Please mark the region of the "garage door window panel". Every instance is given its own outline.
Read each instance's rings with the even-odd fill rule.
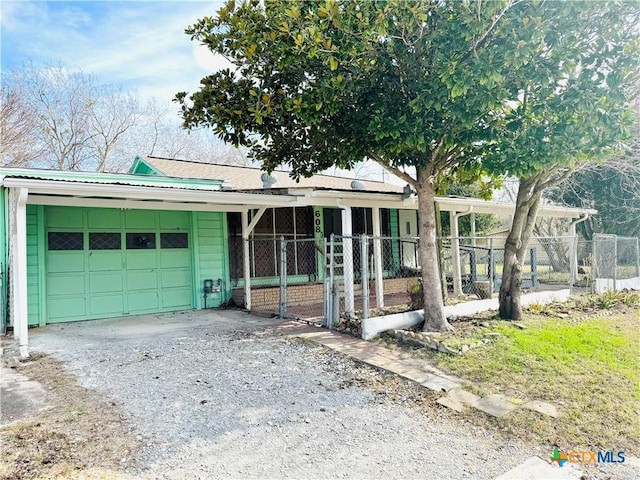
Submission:
[[[83,232],[48,232],[48,250],[63,251],[72,251],[83,250]]]
[[[120,250],[122,242],[121,235],[118,231],[118,233],[89,233],[89,250]]]
[[[142,232],[138,233],[126,233],[126,248],[134,250],[137,249],[156,249],[156,237],[154,232]]]
[[[187,233],[160,233],[160,243],[162,249],[187,249],[189,245]]]

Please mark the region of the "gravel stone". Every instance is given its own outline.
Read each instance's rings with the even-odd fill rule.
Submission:
[[[253,317],[241,311],[206,311],[53,325],[30,332],[33,349],[48,352],[64,361],[83,386],[99,390],[120,409],[132,431],[145,445],[133,459],[126,459],[124,467],[133,478],[154,479],[233,478],[315,478],[456,479],[460,478],[493,479],[535,454],[546,455],[546,450],[532,451],[531,445],[497,440],[490,432],[463,422],[436,408],[425,410],[377,393],[356,383],[344,381],[347,376],[375,379],[385,374],[311,344],[284,338],[274,327],[276,320]]]

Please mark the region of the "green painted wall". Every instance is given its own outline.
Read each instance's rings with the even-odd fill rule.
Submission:
[[[27,205],[26,211],[27,256],[27,276],[28,294],[27,298],[28,312],[28,321],[29,325],[39,325],[41,320],[40,313],[41,296],[40,281],[40,271],[39,269],[40,265],[38,251],[39,246],[38,225],[38,207],[34,205]]]
[[[213,280],[215,285],[221,283],[221,292],[209,294],[206,302],[208,308],[218,306],[223,302],[228,301],[231,295],[229,266],[227,223],[226,214],[219,212],[193,212],[192,217],[194,236],[194,242],[193,251],[195,262],[194,276],[195,280],[194,284],[195,304],[198,309],[204,308],[204,280],[209,279]]]
[[[8,230],[6,222],[7,197],[7,193],[6,189],[0,187],[0,303],[0,332],[5,332],[7,323],[7,312],[6,312],[8,304],[7,297],[8,292],[7,285],[7,263],[8,259],[7,244],[7,230]]]
[[[390,216],[390,220],[391,236],[395,238],[399,237],[398,209],[389,209]],[[392,251],[393,265],[394,269],[400,269],[400,245],[398,240],[394,240],[392,243]]]
[[[134,174],[149,175],[157,175],[157,172],[144,162],[140,162],[136,167],[134,171],[130,172]]]
[[[316,245],[325,245],[324,223],[323,208],[315,206],[313,209],[313,227],[314,237],[316,241]],[[327,252],[326,251],[322,252],[318,251],[316,254],[316,264],[317,280],[320,282],[324,281],[327,264],[326,256]]]

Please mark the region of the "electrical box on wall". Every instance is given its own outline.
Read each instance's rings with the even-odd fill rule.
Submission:
[[[221,294],[223,285],[223,280],[219,278],[215,281],[212,279],[208,279],[204,280],[203,284],[203,288],[204,308],[207,309],[207,300],[209,295],[216,294]]]

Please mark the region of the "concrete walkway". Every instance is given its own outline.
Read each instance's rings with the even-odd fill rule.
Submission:
[[[446,394],[437,400],[439,404],[453,410],[460,412],[469,407],[499,418],[508,414],[520,406],[556,418],[558,414],[554,405],[534,400],[527,402],[515,402],[500,395],[489,395],[481,397],[465,390],[463,380],[446,374],[431,366],[425,364],[418,368],[409,360],[398,353],[373,343],[344,334],[296,322],[286,322],[278,327],[284,335],[303,339],[318,344],[372,366],[379,368],[420,384],[430,390]],[[583,473],[573,467],[561,469],[538,457],[531,457],[521,465],[495,479],[498,480],[579,480]]]
[[[0,363],[0,427],[36,416],[42,409],[46,408],[46,392],[40,383],[32,380],[10,368]]]
[[[419,369],[409,363],[398,353],[366,341],[358,339],[348,335],[315,327],[309,327],[315,329],[311,331],[307,330],[294,334],[294,336],[314,342],[367,364],[379,368],[420,384],[433,391],[447,392],[461,386],[461,380],[447,375],[437,369],[430,367]]]
[[[470,407],[498,418],[502,417],[519,407],[526,408],[554,418],[558,418],[558,413],[554,405],[536,400],[527,401],[507,398],[501,395],[489,395],[481,397],[464,390],[463,386],[465,382],[458,378],[448,375],[432,366],[425,363],[418,368],[414,361],[409,360],[399,353],[367,341],[344,334],[295,322],[287,322],[278,327],[290,331],[289,335],[308,340],[326,347],[369,365],[385,370],[422,385],[432,391],[447,393],[439,399],[438,403],[450,409],[460,412]]]

